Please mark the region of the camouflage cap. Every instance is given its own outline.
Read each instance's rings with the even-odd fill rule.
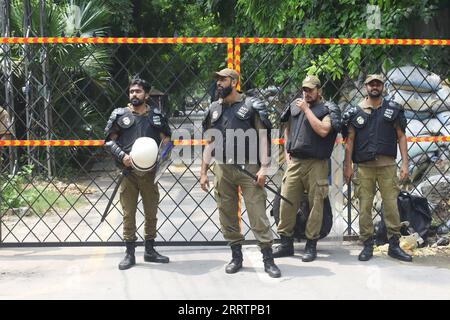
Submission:
[[[239,78],[239,74],[235,70],[228,68],[226,68],[214,73],[215,74],[215,78],[222,77],[229,77],[235,80],[236,80]]]
[[[375,80],[379,81],[384,84],[385,80],[383,76],[380,74],[372,74],[368,75],[364,83],[365,84],[367,84],[372,81]]]
[[[309,75],[303,80],[302,84],[302,88],[304,87],[312,89],[321,87],[321,83],[318,77],[314,75]]]

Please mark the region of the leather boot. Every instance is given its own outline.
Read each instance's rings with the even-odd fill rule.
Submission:
[[[265,272],[269,274],[270,277],[274,278],[278,278],[281,276],[281,272],[279,268],[275,265],[271,246],[260,250],[263,256],[264,268]]]
[[[163,263],[169,263],[169,258],[158,253],[154,248],[154,241],[153,239],[151,240],[145,240],[144,242],[145,250],[144,257],[144,261],[148,262]]]
[[[232,260],[226,265],[225,272],[229,274],[232,274],[238,272],[242,267],[243,256],[242,253],[242,246],[241,244],[231,245],[232,256]]]
[[[371,259],[373,255],[374,243],[374,241],[372,237],[364,241],[364,247],[362,251],[360,253],[358,257],[358,260],[361,261],[367,261]]]
[[[136,264],[135,259],[135,242],[126,242],[126,254],[124,258],[119,264],[119,270],[125,270],[130,268]]]
[[[316,249],[317,239],[313,240],[307,239],[307,241],[305,247],[305,252],[302,258],[302,261],[305,262],[310,262],[316,259],[317,254]]]
[[[412,260],[412,256],[408,254],[401,249],[399,245],[399,238],[396,234],[389,239],[389,242],[388,255],[393,258],[403,261],[407,262],[411,262]]]
[[[276,247],[273,251],[273,257],[276,258],[285,257],[294,255],[294,250],[293,239],[294,238],[281,235],[280,236],[281,240],[281,244]]]

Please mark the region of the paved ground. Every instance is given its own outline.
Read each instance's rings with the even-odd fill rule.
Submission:
[[[171,257],[171,263],[164,265],[143,263],[143,247],[137,247],[137,266],[127,271],[118,271],[117,266],[123,255],[123,248],[117,247],[50,248],[0,248],[0,299],[225,299],[429,299],[450,299],[450,257],[421,257],[410,263],[399,262],[386,256],[376,257],[369,262],[363,263],[356,260],[360,247],[352,243],[322,242],[319,246],[319,258],[311,263],[301,263],[302,244],[297,245],[296,256],[277,260],[283,275],[278,279],[269,278],[264,272],[260,254],[256,246],[244,246],[244,269],[235,275],[224,274],[224,266],[230,259],[229,249],[225,247],[160,247],[160,252]]]

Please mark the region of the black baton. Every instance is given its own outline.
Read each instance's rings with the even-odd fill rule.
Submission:
[[[123,179],[123,178],[129,174],[129,170],[128,169],[124,169],[119,175],[117,179],[117,182],[115,187],[110,198],[105,210],[102,216],[100,223],[102,223],[106,218],[109,213],[109,210],[112,203],[118,190]]]
[[[264,187],[275,194],[276,195],[278,195],[281,199],[285,201],[292,206],[293,206],[293,203],[283,196],[278,192],[267,184],[265,184]],[[235,164],[232,164],[239,170],[245,174],[250,177],[254,180],[257,181],[257,177],[244,168],[239,165]]]

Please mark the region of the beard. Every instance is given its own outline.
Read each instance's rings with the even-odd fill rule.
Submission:
[[[304,100],[308,103],[313,104],[315,103],[317,99],[313,99],[312,97],[305,97],[305,98]]]
[[[316,104],[320,99],[320,96],[316,96],[315,98],[310,96],[306,96],[305,95],[304,100],[311,105],[312,105]]]
[[[131,100],[130,98],[130,103],[134,106],[138,106],[143,104],[144,102],[145,101],[137,98],[132,98]]]
[[[369,97],[374,98],[378,98],[380,97],[382,93],[381,91],[373,90],[368,92]]]
[[[232,86],[231,85],[229,86],[224,88],[220,87],[217,88],[217,91],[218,97],[223,99],[227,97],[227,96],[231,94],[232,90]]]

